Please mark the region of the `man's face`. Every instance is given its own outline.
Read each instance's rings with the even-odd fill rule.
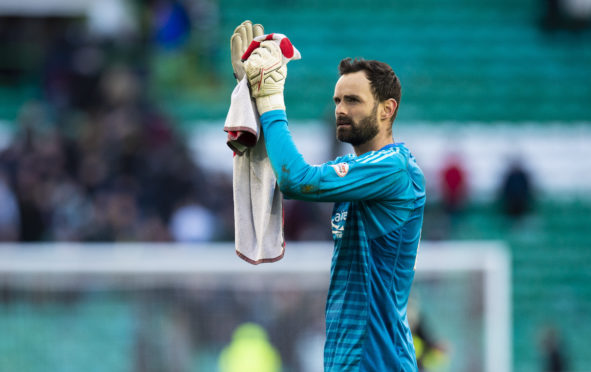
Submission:
[[[336,85],[334,94],[336,125],[336,134],[338,140],[357,146],[367,142],[375,137],[379,132],[379,127],[377,119],[378,102],[375,99],[371,91],[370,83],[363,71],[346,74],[340,77]]]

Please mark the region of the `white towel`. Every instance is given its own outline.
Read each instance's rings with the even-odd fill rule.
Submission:
[[[236,152],[233,161],[233,184],[235,231],[235,248],[239,257],[252,264],[277,261],[283,257],[285,245],[283,227],[283,198],[278,186],[267,154],[256,105],[251,98],[246,76],[238,84],[232,93],[230,109],[226,118],[224,129],[228,134],[227,145]],[[283,55],[283,63],[287,63],[291,60],[302,58],[300,53],[285,35],[275,33],[256,37],[242,57],[244,61],[264,40],[272,40],[279,45]]]
[[[250,96],[247,78],[245,76],[233,90],[231,98],[231,104],[226,119],[224,129],[228,134],[227,145],[239,155],[242,155],[247,149],[256,145],[259,138],[260,129],[259,116],[256,110],[256,105],[252,100]]]
[[[224,129],[228,134],[228,144],[236,153],[233,160],[233,188],[235,231],[235,249],[239,257],[252,264],[277,261],[283,257],[285,245],[284,241],[282,196],[268,158],[258,116],[254,103],[251,99],[245,77],[236,87],[232,94],[230,109],[226,118]]]

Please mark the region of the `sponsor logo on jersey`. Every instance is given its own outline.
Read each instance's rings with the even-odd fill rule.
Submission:
[[[336,174],[340,177],[344,177],[348,172],[349,171],[349,167],[348,163],[338,163],[330,166],[335,170]]]
[[[345,210],[337,213],[333,215],[331,223],[332,229],[333,238],[336,239],[341,239],[343,235],[345,222],[347,218],[348,211]]]

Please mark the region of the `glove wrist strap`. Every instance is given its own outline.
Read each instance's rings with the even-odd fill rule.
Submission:
[[[261,115],[269,111],[276,110],[285,110],[285,107],[283,94],[272,94],[274,95],[265,96],[256,98],[256,102],[259,115]]]

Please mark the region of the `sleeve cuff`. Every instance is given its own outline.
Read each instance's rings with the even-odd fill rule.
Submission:
[[[260,116],[260,120],[262,125],[265,126],[265,125],[269,125],[276,121],[283,121],[287,122],[286,110],[272,110],[267,112],[266,112]]]

